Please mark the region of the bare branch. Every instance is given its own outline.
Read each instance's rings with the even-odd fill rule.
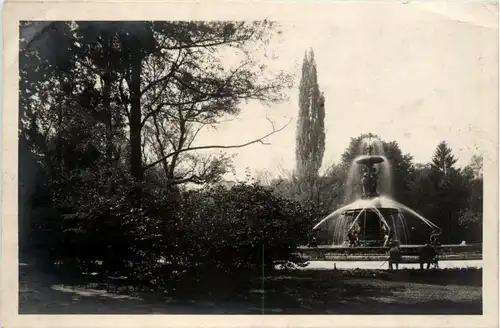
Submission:
[[[189,148],[194,141],[199,133],[205,126],[205,124],[201,123],[200,123],[198,128],[196,129],[191,138],[192,139],[188,141],[188,146]]]
[[[265,135],[261,137],[242,144],[234,145],[212,145],[193,147],[189,147],[175,151],[169,154],[164,157],[159,159],[154,162],[147,165],[142,170],[146,170],[156,165],[166,159],[184,152],[199,150],[212,149],[229,149],[242,148],[253,144],[260,143],[264,145],[269,145],[271,144],[264,141],[264,140],[277,133],[283,130],[290,124],[291,120],[288,121],[288,122],[278,129],[275,129],[273,123],[273,130]]]

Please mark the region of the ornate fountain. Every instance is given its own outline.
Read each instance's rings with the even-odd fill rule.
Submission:
[[[377,190],[380,170],[376,168],[387,160],[382,156],[373,154],[373,145],[371,139],[365,147],[366,154],[357,157],[354,161],[355,165],[363,165],[362,176],[360,183],[361,191],[361,202],[354,202],[352,207],[345,210],[342,214],[349,223],[348,227],[348,231],[356,230],[357,236],[361,244],[367,246],[379,246],[383,243],[384,237],[389,231],[406,233],[404,227],[401,227],[401,220],[398,220],[400,212],[398,208],[387,203],[383,204],[380,200],[380,196]],[[341,235],[334,239],[343,238]]]
[[[370,138],[362,140],[364,153],[354,159],[351,170],[361,176],[354,185],[360,190],[355,200],[330,214],[316,225],[315,229],[327,222],[333,232],[333,244],[338,246],[345,244],[349,232],[355,231],[361,246],[381,246],[384,242],[384,236],[389,233],[402,244],[409,244],[413,241],[422,242],[417,238],[427,236],[429,232],[424,230],[430,230],[438,228],[436,225],[406,206],[392,199],[387,189],[380,195],[378,189],[380,180],[390,181],[390,165],[383,154],[383,148],[380,140]],[[376,147],[378,154],[373,153]],[[407,220],[410,216],[414,220]]]

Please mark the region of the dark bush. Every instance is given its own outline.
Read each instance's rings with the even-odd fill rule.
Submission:
[[[126,174],[116,174],[112,175],[104,168],[93,168],[86,170],[73,170],[71,175],[54,183],[54,200],[60,213],[59,224],[52,227],[53,230],[60,230],[62,237],[54,256],[59,259],[76,259],[82,271],[96,271],[104,275],[115,276],[132,276],[140,278],[144,275],[143,270],[149,271],[151,266],[144,263],[154,263],[156,258],[155,249],[159,248],[161,228],[158,222],[160,218],[156,213],[150,214],[149,208],[157,199],[146,193],[144,199],[148,200],[144,207],[132,204],[130,195],[133,189],[133,184]]]
[[[215,187],[200,191],[192,191],[184,193],[179,201],[173,223],[169,225],[169,231],[164,234],[165,256],[168,263],[176,263],[183,266],[185,270],[201,276],[212,275],[230,275],[271,273],[277,265],[287,266],[291,263],[304,264],[296,254],[297,247],[308,242],[311,224],[314,214],[311,207],[307,208],[297,203],[280,197],[267,188],[257,185],[239,184],[229,189],[222,187]]]
[[[277,265],[288,266],[293,263],[300,265],[304,262],[296,255],[297,247],[308,242],[311,223],[315,215],[314,207],[300,204],[280,197],[267,188],[258,185],[239,184],[230,188],[214,187],[203,190],[180,191],[173,193],[160,193],[157,188],[143,187],[141,207],[133,206],[129,196],[133,186],[125,177],[114,186],[113,192],[106,192],[110,187],[105,172],[74,175],[66,184],[73,188],[61,188],[57,198],[62,219],[61,229],[63,237],[59,246],[59,258],[76,258],[82,271],[96,271],[105,276],[129,276],[129,283],[138,285],[151,284],[170,291],[187,285],[196,288],[198,283],[235,280],[241,280],[271,273]]]

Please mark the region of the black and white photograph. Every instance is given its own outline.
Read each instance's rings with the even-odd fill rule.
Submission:
[[[330,315],[421,315],[405,326],[419,325],[431,316],[443,315],[443,328],[449,315],[495,316],[497,295],[485,296],[498,288],[498,152],[498,2],[435,1],[344,2],[292,3],[257,6],[218,3],[213,9],[192,3],[192,19],[185,13],[176,17],[173,2],[163,15],[102,19],[89,19],[68,4],[60,20],[33,10],[16,16],[15,29],[4,28],[5,50],[3,67],[15,76],[3,79],[5,93],[3,110],[2,266],[17,279],[17,304],[7,305],[20,315]],[[375,319],[354,326],[387,326]],[[7,252],[17,253],[15,263],[6,265]],[[458,318],[453,326],[468,326],[468,321]],[[399,325],[396,316],[385,324]],[[109,13],[121,3],[108,4]],[[6,106],[5,99],[19,108]],[[3,293],[2,303],[11,301]]]

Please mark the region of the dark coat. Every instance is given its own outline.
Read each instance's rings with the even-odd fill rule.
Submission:
[[[392,247],[389,251],[389,258],[391,262],[396,263],[400,262],[401,260],[401,253],[399,247]]]
[[[437,253],[433,247],[429,245],[427,245],[423,247],[420,252],[420,261],[424,262],[429,263],[433,261],[437,255]]]

